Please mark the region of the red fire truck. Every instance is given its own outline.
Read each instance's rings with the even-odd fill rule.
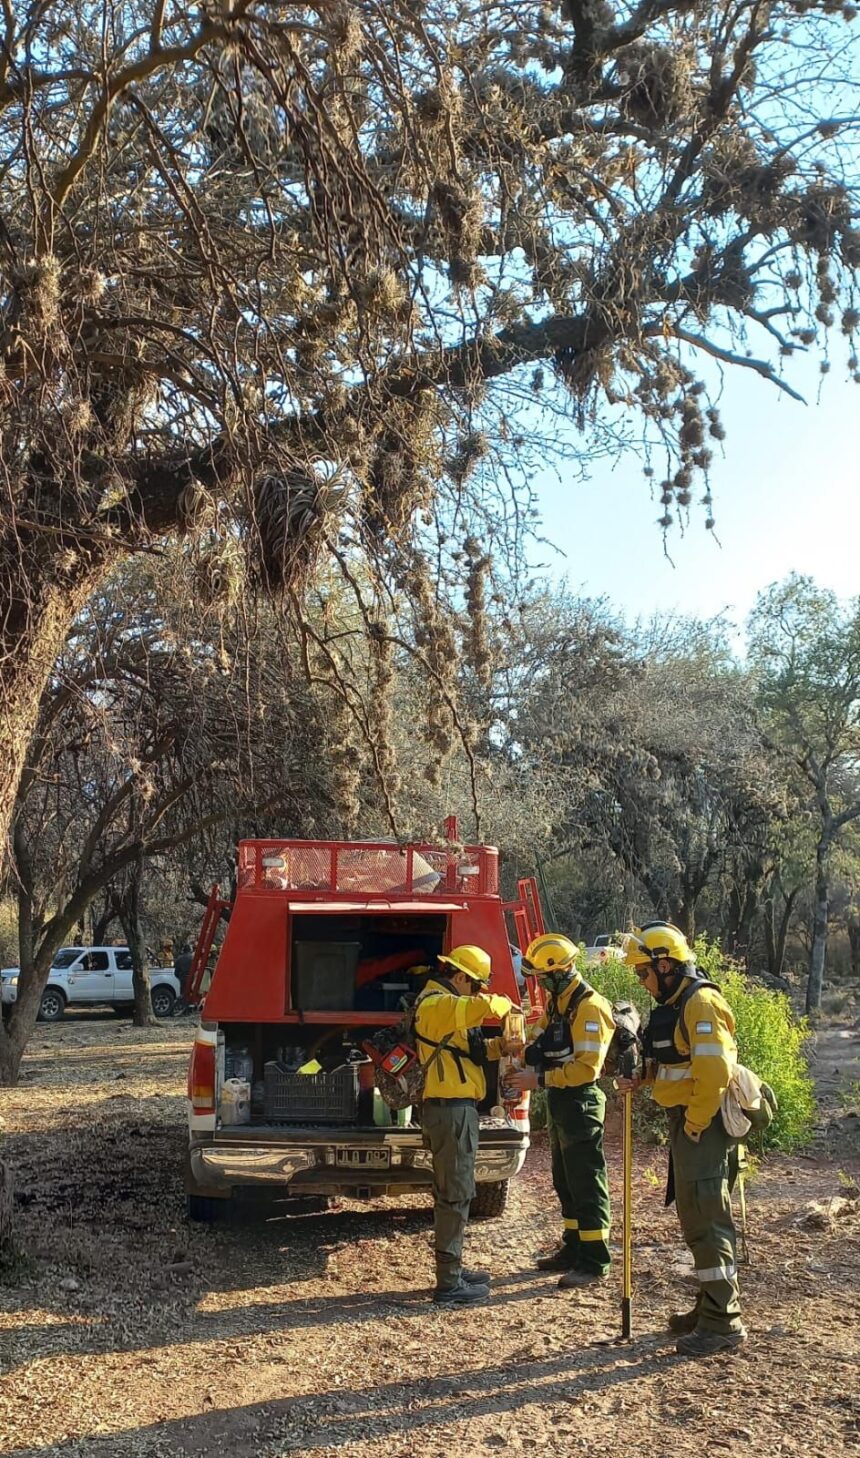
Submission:
[[[257,1188],[283,1199],[307,1196],[385,1197],[429,1190],[432,1176],[429,1152],[423,1148],[418,1109],[391,1112],[374,1087],[373,1067],[361,1045],[375,1030],[397,1025],[438,954],[462,943],[478,944],[493,958],[492,988],[521,1003],[511,955],[511,932],[522,949],[544,928],[534,881],[520,881],[516,901],[502,902],[497,850],[489,846],[459,846],[454,822],[448,822],[446,845],[401,845],[388,841],[248,840],[238,847],[237,892],[229,907],[214,887],[196,950],[187,996],[203,1003],[188,1078],[189,1124],[187,1183],[190,1218],[213,1221],[230,1208],[231,1197]],[[488,1096],[482,1107],[474,1216],[499,1215],[506,1204],[508,1180],[521,1169],[529,1143],[528,1094],[513,1108],[500,1108],[493,1063],[489,1065]],[[225,915],[229,919],[208,989],[202,994],[216,930]],[[527,996],[534,1012],[539,1008],[539,992],[530,981]]]

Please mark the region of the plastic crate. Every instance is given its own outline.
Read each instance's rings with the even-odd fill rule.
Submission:
[[[359,1074],[357,1065],[350,1065],[330,1074],[303,1075],[284,1071],[273,1062],[264,1066],[264,1117],[268,1122],[314,1124],[352,1122],[357,1118]]]

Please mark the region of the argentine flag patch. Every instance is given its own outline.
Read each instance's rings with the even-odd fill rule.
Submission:
[[[713,1032],[713,1026],[711,1021],[701,1021],[696,1023],[696,1033],[705,1033],[709,1034]]]
[[[585,1030],[589,1032],[599,1032],[599,1024],[596,1022],[586,1021],[585,1026]]]

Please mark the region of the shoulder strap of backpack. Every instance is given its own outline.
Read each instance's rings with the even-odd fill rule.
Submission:
[[[463,1065],[463,1059],[469,1055],[450,1045],[453,1033],[446,1034],[443,1039],[438,1041],[427,1038],[416,1031],[414,1035],[415,1040],[435,1050],[424,1066],[425,1072],[441,1061],[441,1057],[444,1052],[448,1052],[454,1059],[461,1082],[466,1084],[467,1080]]]
[[[418,1031],[415,1025],[415,1020],[419,1005],[423,1000],[440,995],[430,990],[426,990],[420,994],[411,1010],[411,1025],[409,1030],[412,1037],[416,1042],[432,1048],[434,1052],[423,1067],[426,1075],[430,1068],[441,1063],[443,1053],[448,1052],[454,1059],[461,1082],[465,1084],[467,1080],[463,1065],[464,1054],[458,1049],[450,1046],[454,1033],[446,1034],[440,1041],[429,1039]]]
[[[589,995],[594,993],[595,989],[583,979],[574,991],[567,1005],[563,1015],[558,1014],[569,1019],[572,1018],[581,1002]]]
[[[678,1022],[682,1036],[689,1046],[691,1046],[686,1024],[685,1013],[686,1006],[690,999],[695,993],[704,988],[711,988],[720,992],[719,985],[709,979],[701,978],[695,978],[682,994],[678,1006]]]

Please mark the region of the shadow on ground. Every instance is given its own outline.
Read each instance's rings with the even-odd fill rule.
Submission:
[[[299,1451],[310,1446],[334,1452],[364,1432],[379,1444],[451,1421],[460,1423],[493,1415],[503,1421],[532,1402],[576,1404],[580,1399],[634,1383],[677,1360],[668,1338],[649,1337],[621,1357],[617,1349],[598,1347],[539,1361],[529,1361],[380,1386],[350,1393],[338,1388],[309,1397],[212,1410],[202,1414],[87,1440],[87,1458],[120,1458],[128,1444],[136,1453],[178,1451],[195,1458],[223,1448],[255,1453],[261,1443],[278,1440],[279,1452]],[[52,1446],[51,1455],[80,1452],[80,1439]],[[16,1458],[39,1458],[43,1448],[16,1449]]]

